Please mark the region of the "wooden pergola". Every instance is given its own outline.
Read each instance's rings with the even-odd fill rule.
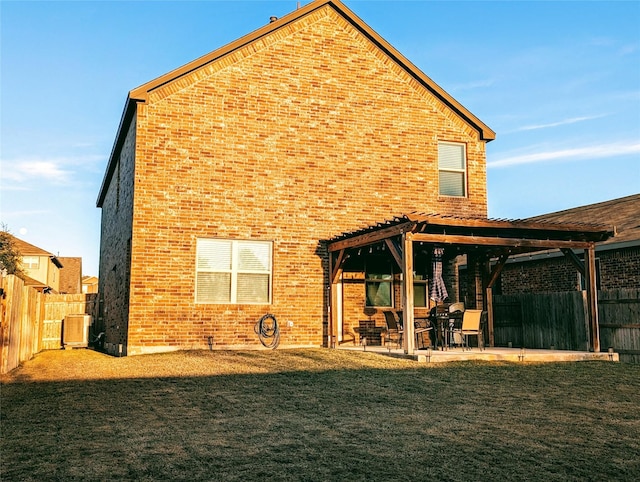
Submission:
[[[340,280],[345,262],[350,251],[380,243],[384,243],[402,272],[402,299],[405,321],[404,352],[411,355],[415,352],[413,282],[414,264],[414,243],[420,242],[455,250],[456,255],[467,254],[468,266],[475,266],[476,307],[487,311],[489,345],[494,346],[493,311],[493,287],[509,257],[513,255],[559,248],[586,280],[587,305],[587,315],[589,322],[589,348],[595,352],[600,352],[595,261],[595,244],[615,235],[615,228],[611,226],[588,224],[574,224],[519,220],[498,220],[483,218],[465,218],[413,212],[351,232],[344,233],[327,241],[330,262],[329,273],[329,346],[334,346],[337,338],[336,285]],[[584,261],[575,254],[574,250],[584,250]]]

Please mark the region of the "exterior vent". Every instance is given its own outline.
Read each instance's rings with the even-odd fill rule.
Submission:
[[[71,314],[65,316],[63,327],[63,345],[66,347],[88,347],[89,332],[89,328],[92,323],[92,316],[85,314]]]

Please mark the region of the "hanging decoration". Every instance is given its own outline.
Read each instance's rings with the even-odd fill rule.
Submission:
[[[437,302],[441,302],[448,298],[448,294],[442,275],[442,260],[444,253],[444,248],[436,247],[433,251],[432,266],[433,272],[431,284],[431,290],[430,295],[431,299]]]

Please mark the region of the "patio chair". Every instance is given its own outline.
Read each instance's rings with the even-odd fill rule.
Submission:
[[[388,343],[395,342],[396,346],[400,347],[402,343],[402,338],[404,334],[404,330],[401,324],[401,319],[396,319],[396,315],[393,311],[387,310],[383,311],[385,319],[387,330],[386,330],[384,339],[386,344]]]
[[[470,349],[468,341],[468,337],[473,335],[477,336],[478,343],[478,347],[482,350],[484,347],[481,321],[485,312],[481,310],[477,310],[465,310],[464,312],[461,330],[460,332],[463,339],[463,349],[468,348]]]
[[[358,338],[358,336],[354,329],[350,326],[346,326],[343,331],[342,340],[337,343],[340,345],[348,343],[352,343],[354,345],[356,345]]]
[[[424,333],[431,335],[429,332],[433,331],[433,326],[429,320],[430,319],[422,319],[414,322],[416,343],[415,344],[416,348],[424,348]],[[429,335],[429,345],[431,345],[431,339]]]
[[[462,345],[462,339],[461,330],[463,314],[465,310],[465,306],[463,302],[457,302],[451,304],[448,309],[449,313],[449,328],[448,339],[449,345]]]

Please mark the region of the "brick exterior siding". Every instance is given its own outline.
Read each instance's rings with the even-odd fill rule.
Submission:
[[[99,291],[102,303],[96,330],[105,332],[107,342],[111,345],[127,345],[128,321],[130,290],[131,243],[133,218],[134,185],[136,137],[136,123],[134,118],[126,134],[124,143],[102,207]]]
[[[567,291],[574,291],[579,289],[579,278],[577,270],[564,256],[507,264],[501,274],[501,294],[536,293],[547,293]],[[599,290],[628,289],[635,289],[640,288],[640,249],[636,247],[596,251],[596,260],[599,277],[598,286]]]
[[[444,104],[332,8],[325,6],[218,60],[150,92],[148,102],[139,104],[103,205],[100,277],[107,342],[124,344],[128,355],[182,348],[207,348],[207,337],[213,337],[214,347],[261,347],[253,326],[264,313],[275,313],[281,327],[281,346],[322,346],[327,320],[328,256],[321,242],[339,233],[412,211],[486,217],[485,143],[476,130]],[[216,305],[195,303],[195,257],[198,237],[273,241],[273,296],[271,305]],[[465,143],[468,162],[468,197],[439,197],[437,156],[439,140]],[[363,283],[355,293],[345,284],[345,309],[356,320],[362,318]]]

